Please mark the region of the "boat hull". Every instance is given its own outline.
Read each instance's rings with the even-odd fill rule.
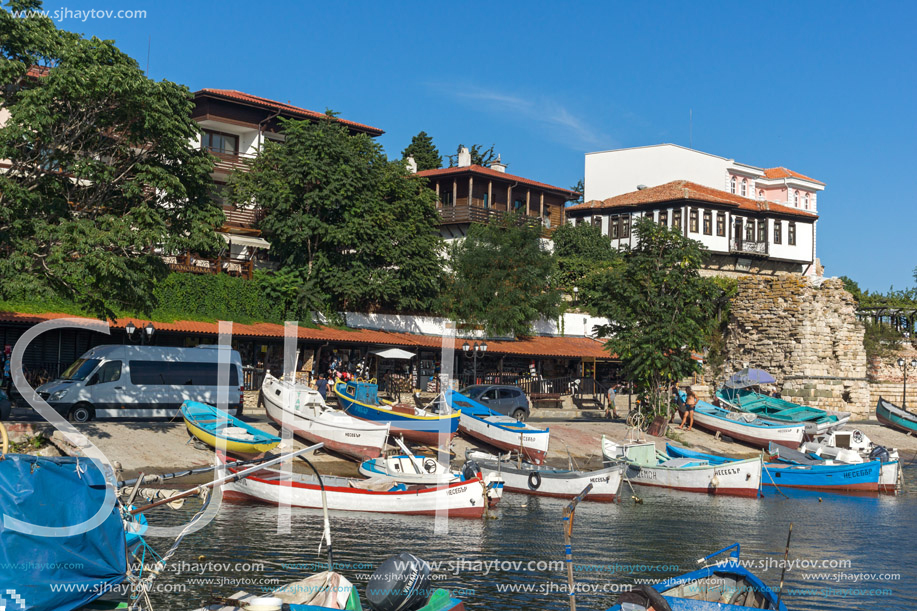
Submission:
[[[380,457],[383,453],[389,433],[388,426],[368,422],[354,418],[342,413],[316,411],[308,408],[299,411],[288,409],[278,396],[272,392],[264,392],[262,396],[267,415],[279,426],[289,428],[294,434],[314,443],[324,443],[326,449],[354,458],[360,461]],[[269,388],[266,380],[264,388]]]
[[[549,446],[549,432],[531,427],[522,428],[518,431],[513,430],[488,422],[484,419],[461,413],[458,430],[466,435],[484,442],[496,448],[507,451],[519,451],[526,461],[536,465],[543,464]]]
[[[746,389],[724,389],[717,391],[716,395],[719,400],[738,410],[748,412],[767,419],[788,424],[803,424],[805,428],[805,434],[810,436],[821,435],[833,429],[839,428],[849,421],[850,413],[844,412],[831,412],[817,408],[793,403],[784,399],[769,396]]]
[[[913,414],[887,401],[880,397],[877,402],[876,413],[877,420],[882,424],[890,428],[906,433],[917,433],[917,414]]]
[[[799,447],[804,435],[804,425],[798,424],[769,423],[765,424],[759,419],[751,423],[730,419],[725,416],[726,411],[700,401],[694,415],[694,421],[696,425],[710,432],[719,432],[730,437],[760,448],[765,449],[772,442],[794,449]]]
[[[504,490],[523,494],[570,499],[580,494],[590,482],[594,487],[584,500],[599,502],[614,502],[617,498],[621,484],[623,468],[618,466],[587,472],[571,472],[542,468],[519,469],[506,462],[483,460],[470,455],[471,459],[480,466],[485,476],[498,475],[504,479]]]
[[[765,470],[764,485],[773,487],[831,491],[858,491],[879,492],[879,475],[881,464],[878,460],[872,462],[855,465],[795,465],[779,463],[766,463]]]
[[[182,406],[180,411],[187,429],[191,435],[213,448],[236,454],[259,454],[270,451],[280,443],[280,438],[260,430],[212,406],[191,401],[187,401]],[[244,433],[241,437],[249,436],[251,439],[234,438],[230,435],[220,433],[228,428],[218,428],[220,425],[230,425]]]

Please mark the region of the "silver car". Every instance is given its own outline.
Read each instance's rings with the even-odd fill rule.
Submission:
[[[509,385],[484,385],[471,385],[462,390],[462,394],[502,414],[511,416],[520,421],[526,420],[530,413],[530,403],[523,390],[517,386]]]

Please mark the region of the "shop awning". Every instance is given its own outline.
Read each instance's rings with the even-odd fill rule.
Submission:
[[[269,249],[270,247],[270,243],[262,238],[259,237],[247,236],[219,232],[226,242],[234,245],[245,246],[254,248]]]
[[[409,360],[416,356],[412,353],[398,348],[390,348],[386,349],[373,350],[371,353],[376,355],[383,359],[398,360]]]

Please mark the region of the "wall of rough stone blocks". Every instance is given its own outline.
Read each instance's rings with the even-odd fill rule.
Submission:
[[[869,365],[870,391],[870,407],[874,408],[880,396],[896,405],[901,406],[905,387],[904,372],[896,363],[899,358],[903,358],[908,365],[912,360],[917,359],[917,347],[914,343],[902,342],[900,348],[890,357],[883,359],[875,359]],[[913,411],[917,406],[917,371],[909,367],[907,372],[906,397],[906,407]]]
[[[778,389],[787,400],[824,409],[853,412],[855,418],[865,418],[870,411],[870,394],[867,376],[867,361],[863,342],[864,326],[855,318],[856,304],[839,279],[825,279],[818,286],[798,273],[772,277],[747,277],[739,279],[737,294],[732,301],[725,345],[725,373],[727,377],[746,366],[766,369],[776,377]]]

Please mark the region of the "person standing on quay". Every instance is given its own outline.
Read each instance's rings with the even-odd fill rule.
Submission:
[[[694,418],[694,412],[698,399],[692,388],[688,386],[687,395],[685,402],[685,413],[680,426],[679,427],[680,430],[684,428],[685,424],[688,423],[688,431],[693,430]]]
[[[328,380],[325,374],[321,374],[316,382],[316,388],[319,393],[324,401],[327,398]]]
[[[615,402],[618,386],[616,383],[609,386],[607,393],[607,403],[605,411],[605,417],[617,419],[618,417],[616,410]]]

